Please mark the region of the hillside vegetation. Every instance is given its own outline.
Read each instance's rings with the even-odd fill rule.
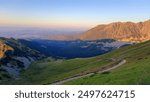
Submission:
[[[109,85],[116,84],[126,85],[133,84],[141,84],[139,85],[145,84],[143,85],[148,84],[149,86],[150,82],[150,41],[148,41],[143,43],[131,46],[119,49],[120,50],[117,50],[105,55],[107,57],[109,57],[125,59],[127,60],[127,63],[112,71],[100,74],[96,74],[93,76],[83,78],[75,80],[68,82],[64,83],[67,84],[89,84],[87,85],[96,84],[107,84],[105,85],[111,84]]]
[[[146,42],[129,46],[118,49],[106,54],[94,57],[88,58],[79,58],[68,60],[59,60],[49,59],[36,62],[32,63],[28,69],[26,71],[22,72],[22,77],[21,79],[14,82],[14,84],[49,84],[72,77],[84,75],[91,72],[95,73],[94,75],[87,77],[79,79],[65,83],[63,84],[150,84],[150,78],[149,80],[150,74],[150,41]],[[119,62],[121,60],[126,60],[127,62],[123,65],[115,69],[108,72],[104,72],[100,74],[97,73],[98,71],[103,70],[110,67],[115,64]]]

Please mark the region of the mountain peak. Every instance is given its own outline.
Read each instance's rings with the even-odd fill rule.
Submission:
[[[150,19],[146,20],[148,21],[144,21],[146,22],[150,22]]]
[[[103,25],[99,25],[94,28],[90,29],[89,31],[85,32],[82,34],[81,35],[80,39],[83,40],[89,40],[106,39],[114,39],[122,41],[135,42],[140,42],[148,40],[150,40],[150,20],[146,20],[148,21],[136,23],[132,22],[114,22],[109,24]]]

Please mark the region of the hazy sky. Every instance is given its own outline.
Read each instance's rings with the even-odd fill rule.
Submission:
[[[33,26],[38,27],[36,26],[43,27],[65,28],[70,27],[83,28],[96,26],[96,25],[104,23],[108,23],[116,21],[136,21],[134,22],[143,21],[149,19],[150,19],[150,0],[0,0],[0,26]]]

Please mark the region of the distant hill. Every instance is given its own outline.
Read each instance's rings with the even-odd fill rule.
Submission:
[[[0,25],[0,37],[11,38],[11,37],[19,39],[31,38],[34,39],[32,38],[37,39],[50,39],[61,40],[61,39],[65,40],[72,39],[76,39],[78,37],[78,33],[79,34],[85,31],[86,30],[78,29],[60,29],[44,28],[24,27],[1,27]]]
[[[80,39],[83,40],[88,40],[105,39],[115,39],[121,41],[138,42],[142,42],[150,39],[150,20],[148,20],[148,21],[136,23],[130,22],[116,22],[109,24],[98,25],[98,26],[91,29],[87,31],[82,34],[81,33]]]
[[[48,38],[50,40],[64,40],[68,41],[71,40],[75,40],[79,39],[81,34],[77,34],[73,33],[75,34],[67,34],[53,35],[49,35]]]

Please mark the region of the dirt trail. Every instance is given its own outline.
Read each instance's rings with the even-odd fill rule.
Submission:
[[[96,74],[92,72],[81,76],[78,76],[66,79],[60,81],[50,84],[51,85],[60,85],[66,82],[70,81],[81,78],[90,76]],[[122,60],[121,62],[115,65],[114,66],[104,70],[98,72],[98,73],[102,73],[108,71],[115,69],[122,65],[126,63],[126,60]]]

